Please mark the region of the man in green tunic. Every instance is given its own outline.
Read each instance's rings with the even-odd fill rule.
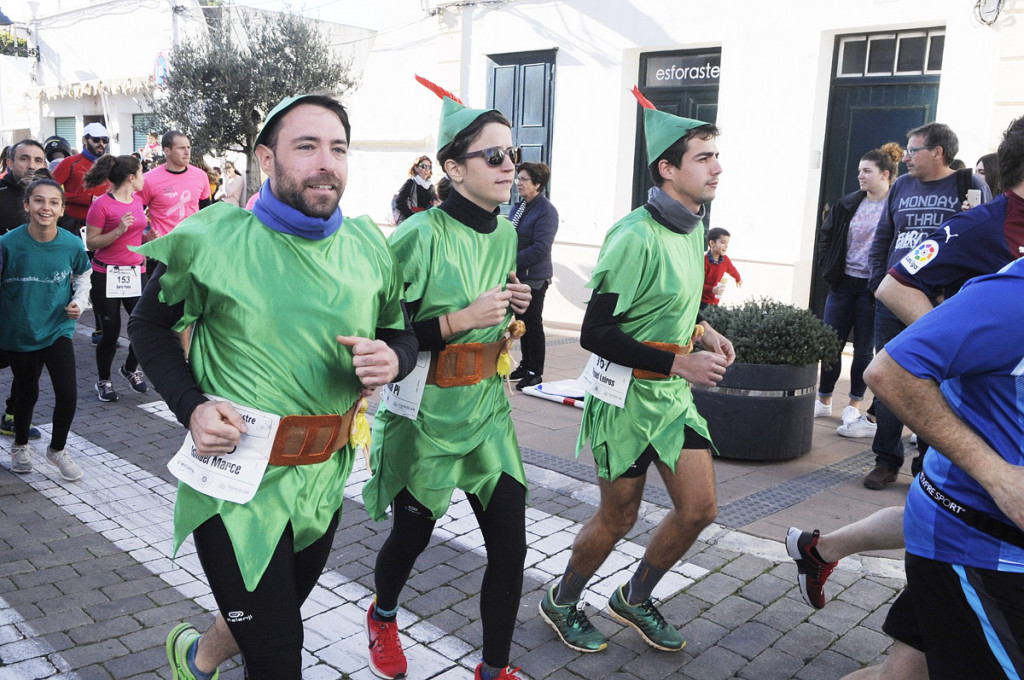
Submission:
[[[206,680],[216,676],[219,664],[241,651],[249,679],[301,680],[303,628],[300,608],[326,564],[340,513],[345,482],[353,466],[354,448],[349,439],[354,404],[371,391],[407,373],[415,364],[417,344],[403,312],[401,275],[383,235],[369,218],[344,218],[338,206],[347,178],[348,120],[344,107],[328,96],[306,95],[285,99],[272,111],[256,141],[256,156],[268,178],[252,213],[221,203],[182,222],[172,233],[139,249],[160,262],[129,324],[142,366],[194,442],[190,454],[179,453],[193,468],[213,459],[217,470],[241,471],[243,456],[264,442],[252,457],[270,462],[255,478],[251,498],[224,498],[207,477],[182,477],[175,508],[175,550],[190,533],[220,612],[213,626],[201,636],[190,624],[180,624],[168,635],[167,650],[174,680]],[[174,332],[196,327],[187,364]],[[282,417],[275,435],[267,425]]]
[[[607,647],[605,636],[588,621],[580,600],[584,586],[635,523],[649,466],[653,463],[672,498],[673,508],[659,524],[632,579],[614,592],[607,607],[613,617],[635,628],[649,645],[668,651],[679,651],[685,644],[676,629],[665,621],[650,599],[655,584],[680,559],[717,513],[714,473],[706,424],[693,404],[689,383],[715,385],[735,356],[730,342],[707,325],[698,314],[703,278],[704,204],[713,200],[721,171],[716,144],[717,127],[699,121],[681,118],[648,108],[645,112],[645,130],[651,174],[657,187],[647,204],[626,216],[608,232],[589,286],[594,290],[582,327],[581,344],[596,355],[587,372],[599,374],[599,382],[629,386],[619,406],[612,395],[587,396],[577,451],[590,443],[598,467],[600,506],[575,539],[569,564],[559,584],[550,588],[540,604],[540,613],[571,649],[594,653]],[[690,353],[691,341],[702,332],[705,351]]]

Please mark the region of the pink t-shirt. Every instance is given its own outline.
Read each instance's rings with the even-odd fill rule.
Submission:
[[[86,218],[86,225],[101,228],[102,233],[107,233],[117,228],[123,215],[130,212],[134,215],[134,221],[127,231],[107,246],[96,251],[92,266],[94,271],[106,273],[106,264],[128,266],[143,265],[142,269],[144,273],[145,256],[128,250],[128,246],[138,246],[142,244],[142,235],[146,226],[146,217],[141,199],[135,193],[131,203],[127,204],[118,201],[108,192],[96,199],[91,205]]]
[[[146,173],[143,190],[136,194],[149,209],[151,226],[158,236],[166,235],[179,223],[187,217],[197,212],[199,208],[199,200],[210,198],[210,188],[207,173],[191,164],[182,173],[172,173],[163,165]]]

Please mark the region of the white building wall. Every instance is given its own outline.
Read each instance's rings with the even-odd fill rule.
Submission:
[[[1000,37],[1005,29],[1021,34],[1011,19],[988,28],[973,20],[971,4],[956,0],[898,0],[805,2],[741,0],[710,6],[660,0],[613,2],[573,0],[504,3],[458,8],[429,19],[402,0],[382,0],[359,8],[346,8],[345,21],[381,31],[363,77],[363,86],[351,99],[354,139],[350,184],[343,205],[350,214],[366,213],[384,222],[390,200],[416,154],[434,155],[439,101],[412,79],[417,72],[455,91],[474,108],[486,105],[487,55],[557,48],[551,166],[561,225],[555,247],[556,281],[546,304],[545,321],[554,325],[577,326],[588,294],[583,289],[606,229],[631,208],[637,105],[628,91],[637,82],[641,52],[721,47],[722,65],[717,123],[724,132],[718,141],[725,170],[714,207],[714,223],[733,232],[730,255],[745,278],[742,291],[730,290],[727,303],[762,294],[803,305],[808,301],[834,43],[837,34],[944,26],[946,37],[937,119],[951,125],[961,138],[961,157],[969,164],[994,147],[1007,120],[1024,112],[1018,71],[1022,40],[1008,48]],[[397,103],[381,108],[381,100]]]

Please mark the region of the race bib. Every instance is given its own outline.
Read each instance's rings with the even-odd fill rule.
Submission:
[[[403,380],[383,386],[381,394],[381,404],[389,411],[397,415],[413,420],[417,418],[427,379],[431,356],[431,352],[419,352],[415,368]]]
[[[107,265],[106,292],[106,298],[132,298],[141,296],[141,266],[127,266]]]
[[[621,408],[624,407],[626,396],[632,376],[632,368],[616,364],[595,354],[592,354],[579,380],[587,393],[607,403]]]
[[[168,464],[168,469],[179,480],[200,493],[223,500],[243,504],[252,499],[259,487],[269,460],[274,440],[281,418],[274,414],[267,413],[228,401],[247,424],[248,431],[242,434],[239,444],[232,453],[204,456],[197,453],[191,432],[186,435],[184,443]],[[209,394],[212,400],[226,401]]]

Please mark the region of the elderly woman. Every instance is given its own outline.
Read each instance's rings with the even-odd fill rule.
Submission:
[[[518,381],[516,386],[518,390],[541,383],[545,359],[545,338],[542,319],[544,299],[553,274],[551,251],[558,224],[558,211],[543,194],[550,178],[550,167],[544,163],[524,162],[519,167],[516,182],[521,200],[512,212],[511,220],[518,233],[517,260],[517,278],[532,288],[532,299],[528,309],[516,317],[525,323],[526,331],[521,340],[522,359],[520,365],[511,375],[511,379]]]
[[[432,163],[429,157],[421,156],[414,163],[409,172],[410,179],[405,182],[396,194],[394,202],[395,218],[396,224],[400,223],[415,213],[428,209],[437,202],[437,194],[434,187],[430,181],[432,174]]]

